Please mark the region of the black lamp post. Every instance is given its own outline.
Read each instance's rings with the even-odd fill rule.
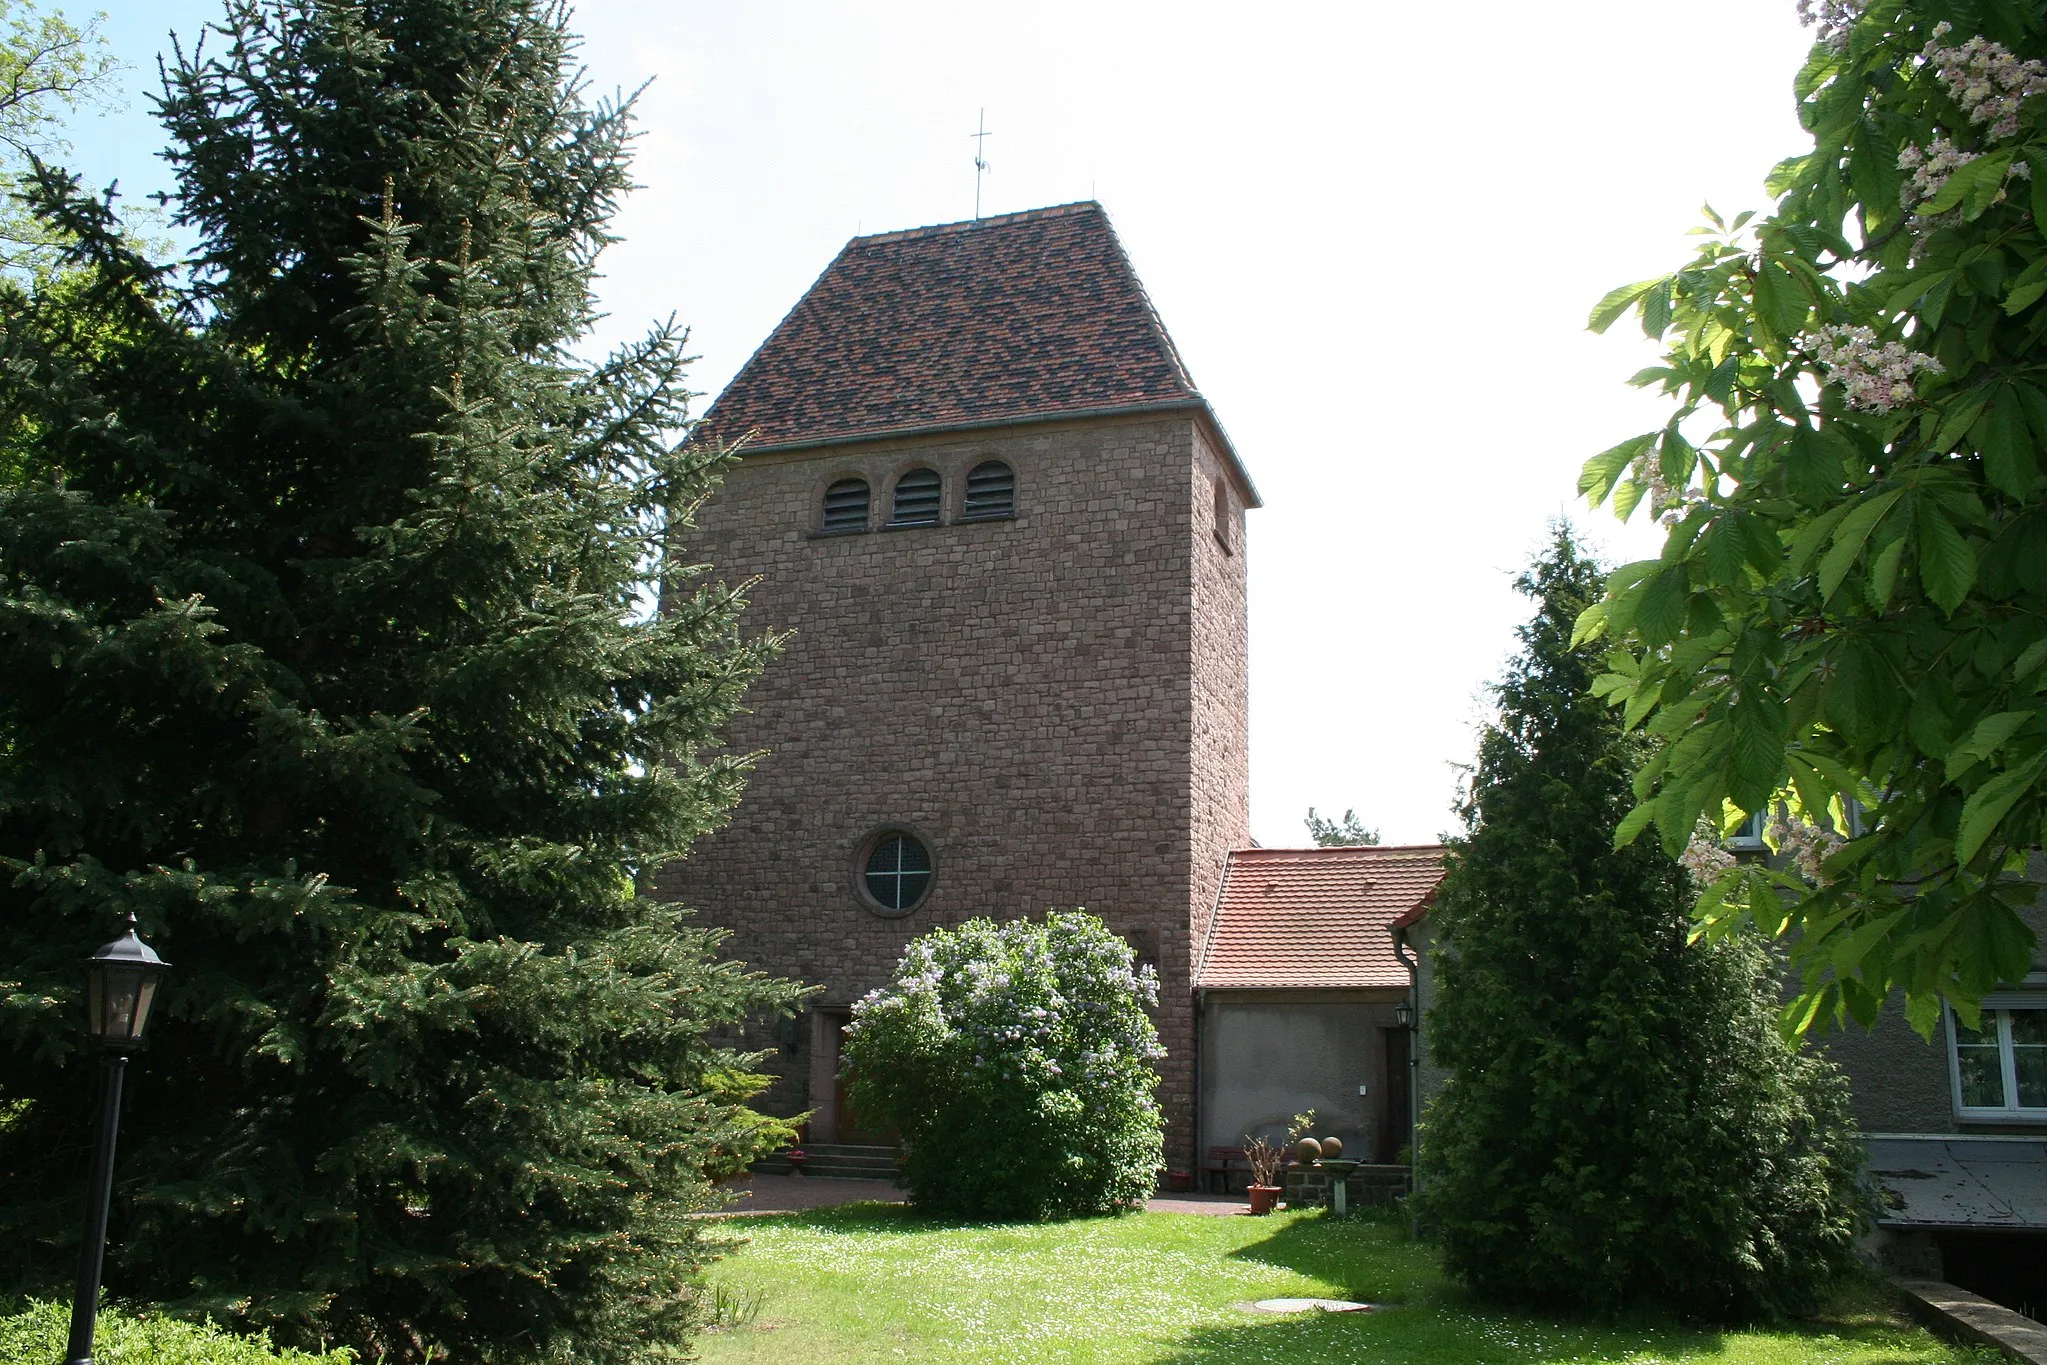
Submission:
[[[65,1365],[91,1365],[122,1083],[129,1052],[143,1042],[161,978],[170,966],[138,938],[135,917],[130,913],[126,933],[102,947],[87,960],[88,1033],[106,1053],[99,1134],[88,1198],[85,1226]]]

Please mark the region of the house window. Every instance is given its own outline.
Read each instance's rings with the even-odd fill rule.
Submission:
[[[2047,1120],[2047,994],[2036,997],[1990,997],[1982,1011],[1978,1029],[1967,1029],[1958,1016],[1949,1015],[1953,1078],[1958,1111],[1963,1118],[1991,1120],[2032,1119]]]
[[[1231,506],[1227,485],[1224,479],[1216,478],[1213,485],[1213,497],[1214,509],[1213,528],[1216,539],[1226,552],[1231,550]]]
[[[833,482],[824,493],[819,529],[826,533],[865,531],[868,525],[870,493],[868,485],[863,479],[851,478]]]
[[[1015,502],[1015,476],[1010,466],[1000,461],[990,460],[975,466],[967,476],[961,520],[1007,519],[1014,516]]]
[[[893,527],[938,525],[940,517],[941,481],[937,472],[927,468],[910,470],[899,477],[895,485],[893,507],[889,525]]]
[[[1726,847],[1735,851],[1759,851],[1766,848],[1764,833],[1770,814],[1765,810],[1748,815],[1734,833],[1726,838]]]
[[[864,862],[863,884],[868,896],[883,910],[892,914],[906,912],[917,905],[929,889],[934,874],[930,853],[917,838],[903,831],[886,831],[873,842]]]

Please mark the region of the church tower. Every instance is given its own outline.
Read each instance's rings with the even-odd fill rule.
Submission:
[[[728,581],[751,579],[751,626],[793,632],[730,730],[734,749],[765,751],[732,820],[661,876],[660,891],[732,931],[729,956],[824,987],[800,1028],[783,1033],[775,1109],[812,1109],[814,1142],[860,1140],[837,1092],[838,1034],[852,1002],[887,978],[908,940],[936,926],[1085,906],[1158,967],[1168,1164],[1193,1169],[1196,1030],[1191,968],[1213,915],[1229,851],[1249,843],[1244,512],[1258,495],[1208,404],[1193,384],[1099,204],[1083,203],[851,240],[714,403],[693,439],[746,445],[682,547]]]

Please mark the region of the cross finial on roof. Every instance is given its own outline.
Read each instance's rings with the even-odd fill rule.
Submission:
[[[981,218],[981,188],[983,175],[992,168],[985,158],[985,137],[992,135],[985,127],[985,108],[982,108],[977,124],[977,132],[969,138],[977,143],[974,163],[976,171],[974,216],[977,221]]]

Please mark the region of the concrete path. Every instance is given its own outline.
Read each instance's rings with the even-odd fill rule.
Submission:
[[[2047,1326],[1944,1281],[1898,1280],[1913,1313],[1942,1333],[1968,1342],[1988,1346],[2025,1365],[2047,1365]]]
[[[738,1196],[732,1204],[713,1217],[800,1212],[858,1202],[905,1203],[907,1195],[888,1181],[826,1178],[809,1176],[757,1174],[734,1181],[727,1187]],[[1188,1193],[1157,1197],[1147,1202],[1146,1211],[1226,1216],[1247,1213],[1248,1205],[1242,1198]]]

